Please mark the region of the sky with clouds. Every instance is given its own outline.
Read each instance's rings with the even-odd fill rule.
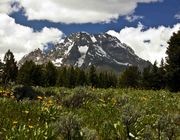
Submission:
[[[122,42],[127,44],[132,47],[141,58],[151,61],[152,63],[156,60],[159,61],[166,56],[165,53],[167,45],[167,42],[172,34],[180,29],[180,0],[42,0],[0,0],[0,58],[2,59],[5,52],[10,48],[13,52],[17,60],[21,59],[22,56],[37,48],[43,48],[44,45],[49,42],[59,42],[61,38],[74,32],[85,31],[91,33],[102,33],[106,32],[120,39]]]

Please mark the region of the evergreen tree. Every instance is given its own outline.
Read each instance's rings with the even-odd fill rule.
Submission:
[[[0,60],[0,84],[2,82],[2,78],[3,70],[3,63],[1,62],[1,58]]]
[[[69,67],[67,76],[68,86],[70,88],[74,88],[76,85],[76,77],[77,75],[75,71],[73,66],[72,66],[70,67]]]
[[[87,83],[87,77],[84,70],[82,69],[76,68],[77,74],[77,85],[81,86],[85,86]]]
[[[118,80],[116,74],[112,73],[110,73],[109,76],[110,87],[112,87],[116,88],[117,86]]]
[[[151,89],[152,77],[151,70],[151,66],[147,66],[149,67],[146,67],[143,69],[142,76],[141,84],[142,88],[149,89]]]
[[[96,87],[98,82],[98,78],[96,73],[96,69],[94,65],[90,65],[92,66],[90,67],[88,77],[89,75],[88,80],[88,81],[91,87]]]
[[[46,83],[46,86],[55,86],[57,79],[57,69],[56,68],[50,60],[46,65],[45,68],[45,77],[46,81],[45,79]]]
[[[58,84],[59,86],[68,87],[68,83],[67,76],[68,78],[67,74],[68,76],[68,71],[66,67],[62,67],[59,72],[58,79]]]
[[[159,68],[157,66],[157,62],[155,61],[152,68],[151,77],[151,89],[156,90],[162,89],[161,88],[161,78],[160,80],[161,76],[160,78]]]
[[[98,85],[96,85],[100,88],[105,88],[106,87],[106,83],[107,79],[105,75],[105,72],[100,72],[98,76]]]
[[[9,82],[15,82],[17,77],[18,69],[17,64],[16,66],[16,61],[15,61],[13,53],[9,50],[8,50],[5,55],[4,58],[5,65],[4,65],[3,69],[3,73],[2,78],[3,82],[5,85]]]
[[[161,89],[164,89],[166,86],[166,72],[165,68],[164,59],[162,59],[161,62],[158,72],[159,72],[159,76],[160,80]]]
[[[21,84],[29,86],[33,85],[33,77],[35,78],[37,78],[33,76],[34,74],[34,69],[36,69],[36,66],[34,62],[32,61],[26,61],[20,68],[18,73],[17,80],[18,84]]]
[[[180,29],[178,32],[173,34],[173,35],[170,39],[168,43],[169,45],[167,49],[166,54],[168,55],[166,59],[167,63],[166,65],[167,77],[167,85],[170,90],[175,92],[180,91]]]
[[[32,81],[32,85],[37,86],[45,86],[45,79],[46,79],[45,75],[46,77],[44,67],[43,65],[35,65],[34,69],[32,69],[31,76]]]
[[[138,87],[140,83],[140,79],[141,75],[138,69],[138,67],[134,66],[130,66],[120,75],[119,84],[121,87],[131,87],[136,88]]]

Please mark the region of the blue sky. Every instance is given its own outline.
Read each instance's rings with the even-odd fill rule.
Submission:
[[[113,36],[119,38],[121,42],[125,43],[134,49],[136,54],[142,58],[154,62],[155,60],[159,61],[166,56],[165,52],[168,44],[166,44],[173,32],[177,32],[180,28],[180,0],[89,0],[25,0],[2,0],[0,3],[0,59],[7,50],[7,49],[11,49],[14,53],[17,60],[19,60],[26,54],[38,48],[43,49],[44,45],[50,42],[59,42],[63,37],[75,32],[85,31],[91,33],[103,33],[107,32]]]

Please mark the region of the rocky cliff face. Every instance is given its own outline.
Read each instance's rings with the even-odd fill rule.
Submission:
[[[56,66],[69,65],[77,66],[82,68],[86,68],[91,65],[95,65],[96,66],[100,69],[111,69],[117,71],[115,72],[120,72],[125,68],[128,66],[133,65],[137,66],[141,69],[151,64],[148,62],[138,57],[130,47],[125,44],[121,43],[117,38],[107,34],[94,34],[96,35],[86,33],[84,32],[77,32],[79,33],[74,33],[64,39],[62,43],[51,45],[51,47],[46,46],[44,50],[42,50],[38,49],[30,53],[25,56],[19,61],[19,65],[21,65],[26,61],[32,60],[37,64],[41,64],[49,62],[47,61],[52,61]]]

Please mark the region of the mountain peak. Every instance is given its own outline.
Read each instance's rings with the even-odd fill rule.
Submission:
[[[50,60],[51,61],[57,66],[68,65],[77,66],[82,68],[86,68],[90,65],[95,65],[101,69],[109,69],[114,70],[118,72],[120,72],[128,66],[131,65],[136,65],[141,69],[150,64],[149,62],[145,61],[137,56],[134,52],[132,48],[123,43],[117,38],[107,33],[103,34],[91,34],[84,32],[76,32],[78,33],[73,33],[67,37],[62,42],[58,44],[54,44],[54,47],[49,47],[51,48],[47,49],[45,54],[40,50],[38,49],[34,51],[23,57],[23,59],[18,62],[22,65],[26,60],[32,60],[38,64],[41,64],[46,63]]]

